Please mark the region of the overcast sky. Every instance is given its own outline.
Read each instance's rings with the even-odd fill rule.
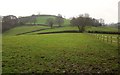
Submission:
[[[102,18],[105,20],[105,23],[109,23],[116,22],[114,23],[118,22],[118,1],[120,1],[120,0],[0,0],[0,15],[4,16],[5,15],[25,16],[28,16],[34,14],[38,14],[40,12],[42,14],[49,14],[54,15],[61,14],[67,18],[73,17],[74,16],[78,16],[80,14],[89,13],[91,17],[93,17],[97,19]]]

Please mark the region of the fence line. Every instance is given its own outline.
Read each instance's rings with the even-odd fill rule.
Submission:
[[[106,42],[111,43],[115,43],[120,44],[120,37],[118,36],[114,37],[116,36],[110,36],[99,34],[91,34],[93,35],[98,39],[103,41]]]

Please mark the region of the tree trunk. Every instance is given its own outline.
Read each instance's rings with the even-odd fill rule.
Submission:
[[[79,32],[81,32],[80,26],[78,25]]]
[[[59,24],[59,27],[61,27],[61,24]]]
[[[53,28],[51,24],[51,30]]]
[[[84,32],[85,30],[85,25],[82,25],[81,27],[81,31]]]

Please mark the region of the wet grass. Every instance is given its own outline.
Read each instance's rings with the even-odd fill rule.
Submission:
[[[112,72],[116,72],[118,67],[118,49],[117,45],[114,45],[97,40],[95,37],[87,34],[75,33],[65,33],[63,34],[55,34],[35,35],[31,35],[11,36],[4,36],[3,39],[3,63],[2,68],[3,66],[3,73],[12,73],[10,72],[17,73],[34,73],[32,72],[39,73],[77,73],[103,73],[107,72],[108,73]]]

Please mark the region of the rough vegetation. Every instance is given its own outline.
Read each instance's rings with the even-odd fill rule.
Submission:
[[[118,45],[114,43],[110,43],[99,40],[94,36],[90,35],[87,31],[97,31],[114,32],[118,32],[117,28],[113,28],[104,26],[100,26],[88,25],[90,23],[84,24],[84,33],[73,33],[72,31],[81,31],[81,24],[78,24],[79,28],[77,28],[76,23],[71,23],[75,25],[70,25],[70,21],[69,19],[62,18],[61,24],[53,24],[53,20],[56,20],[56,16],[46,15],[48,16],[42,15],[43,16],[37,15],[32,15],[34,19],[29,19],[32,17],[22,17],[18,19],[20,19],[19,26],[11,29],[11,28],[3,33],[3,40],[2,48],[3,46],[2,57],[2,68],[3,73],[90,73],[117,73],[118,71],[118,66],[120,62],[118,60]],[[64,33],[58,34],[60,33],[53,34],[51,33],[57,32],[63,32],[66,31],[70,31],[72,32],[70,33]],[[112,35],[106,34],[103,35],[112,36],[118,36],[116,35],[110,34]],[[43,33],[49,33],[51,34],[44,34],[43,36]],[[93,24],[95,20],[92,19]],[[45,25],[47,21],[48,25]],[[80,20],[82,19],[78,20],[81,21],[84,19]],[[48,20],[48,19],[52,19],[52,20]],[[88,21],[87,19],[85,22]],[[9,22],[10,23],[13,21]]]
[[[75,33],[72,33],[68,34],[55,34],[37,35],[11,36],[7,36],[3,38],[3,66],[2,64],[3,69],[3,73],[29,73],[27,72],[32,73],[32,72],[39,73],[54,73],[52,72],[59,73],[112,73],[117,72],[118,64],[117,51],[118,49],[116,45],[112,45],[108,43],[102,42],[96,39],[92,39],[94,38],[87,34]]]

